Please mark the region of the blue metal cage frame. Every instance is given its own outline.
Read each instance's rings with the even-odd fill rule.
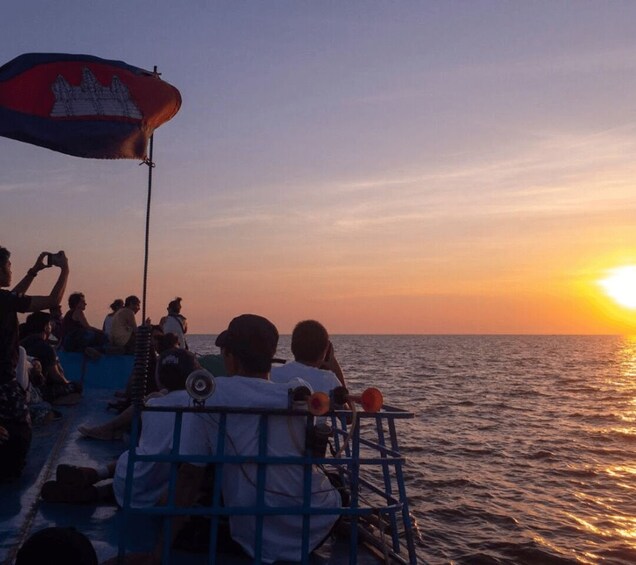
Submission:
[[[348,564],[357,564],[358,546],[361,542],[373,547],[387,560],[405,564],[417,564],[414,525],[410,514],[403,473],[405,459],[400,452],[396,427],[397,420],[414,418],[413,413],[387,406],[377,413],[357,412],[353,417],[349,410],[332,410],[325,415],[333,430],[332,445],[336,457],[315,457],[307,446],[303,456],[275,457],[267,454],[268,418],[275,416],[305,416],[309,428],[314,427],[314,418],[307,410],[255,409],[204,406],[177,408],[141,406],[133,421],[132,438],[138,438],[141,411],[170,412],[175,414],[171,454],[161,455],[139,455],[136,451],[136,441],[131,441],[128,464],[119,550],[119,557],[124,558],[127,545],[127,523],[138,514],[159,516],[163,521],[163,564],[171,563],[171,518],[180,515],[210,517],[210,541],[208,551],[208,564],[222,563],[217,553],[219,518],[234,515],[252,515],[256,517],[256,537],[254,547],[254,563],[260,563],[263,543],[263,520],[266,515],[302,515],[302,564],[310,563],[309,538],[310,516],[321,514],[333,514],[349,524]],[[134,465],[136,461],[166,462],[171,464],[167,505],[148,508],[136,508],[131,506]],[[176,507],[175,502],[177,467],[184,462],[214,465],[215,478],[211,505],[203,507]],[[179,454],[183,413],[217,414],[219,433],[214,455],[196,456]],[[271,507],[264,503],[266,473],[277,465],[298,465],[303,467],[303,506]],[[256,484],[257,500],[255,506],[231,507],[221,505],[222,474],[226,464],[256,464]],[[224,455],[228,414],[247,414],[259,416],[259,450],[257,455]],[[350,492],[350,505],[345,507],[311,508],[312,468],[316,465],[337,472]]]

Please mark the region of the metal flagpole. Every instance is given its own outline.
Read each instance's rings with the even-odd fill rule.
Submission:
[[[146,316],[147,286],[148,259],[149,253],[149,237],[150,215],[150,210],[152,190],[152,171],[155,165],[153,161],[153,150],[154,134],[150,136],[149,147],[149,153],[148,157],[144,162],[148,167],[148,185],[147,204],[146,215],[145,238],[144,268],[143,277],[142,306],[142,324],[145,324]],[[154,66],[153,73],[158,77],[157,66]]]

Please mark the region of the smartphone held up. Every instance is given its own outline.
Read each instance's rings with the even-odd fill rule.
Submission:
[[[46,267],[61,266],[61,262],[64,255],[64,251],[60,251],[56,253],[47,252],[45,262]]]

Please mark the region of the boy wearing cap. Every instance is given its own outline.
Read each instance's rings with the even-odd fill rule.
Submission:
[[[91,503],[112,499],[113,493],[118,505],[123,506],[128,460],[127,449],[117,460],[100,469],[58,464],[55,481],[49,481],[43,485],[42,496],[47,502]],[[168,392],[164,395],[148,399],[146,405],[151,406],[174,407],[188,406],[191,400],[185,389],[185,382],[189,374],[200,367],[195,357],[191,352],[178,348],[163,351],[158,360],[158,377],[161,384]],[[171,464],[151,461],[137,461],[134,468],[131,507],[149,507],[158,503],[167,489]],[[142,427],[136,454],[142,455],[168,454],[172,447],[174,420],[174,412],[143,412],[142,417]],[[96,485],[107,478],[113,478],[112,484]]]
[[[288,407],[288,390],[297,386],[308,386],[304,380],[294,379],[286,383],[275,383],[268,379],[278,342],[278,330],[268,319],[252,314],[246,314],[233,319],[226,330],[218,336],[216,343],[221,349],[227,373],[231,378],[216,379],[216,390],[210,402],[213,406],[270,409]],[[263,520],[262,562],[269,563],[279,560],[301,560],[302,515],[291,515],[266,515]],[[264,503],[270,507],[301,507],[303,503],[303,467],[299,465],[271,465],[266,468]],[[269,416],[267,455],[280,457],[304,455],[306,417]],[[243,507],[255,505],[257,498],[257,466],[253,464],[224,464],[222,491],[224,503],[229,507]],[[218,414],[208,414],[206,418],[187,413],[184,417],[180,454],[209,455],[216,449],[218,437]],[[225,455],[257,455],[259,440],[259,415],[229,414],[226,422]],[[180,468],[177,485],[177,503],[183,505],[193,505],[204,476],[203,464],[186,463]],[[251,557],[255,557],[256,519],[255,515],[232,515],[229,519],[231,536]],[[340,506],[340,496],[322,472],[317,470],[312,472],[311,508],[336,508]],[[329,533],[337,517],[327,514],[311,516],[309,551],[319,545]],[[175,536],[182,519],[176,519]]]

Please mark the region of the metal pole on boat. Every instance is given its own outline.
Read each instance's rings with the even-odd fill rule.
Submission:
[[[147,204],[146,213],[145,236],[144,265],[142,299],[142,323],[145,323],[146,317],[147,280],[148,265],[149,247],[150,210],[152,190],[152,172],[155,165],[153,159],[154,132],[149,139],[149,149],[148,158],[144,161],[148,168],[148,183]],[[159,76],[156,64],[153,69],[155,76]]]

